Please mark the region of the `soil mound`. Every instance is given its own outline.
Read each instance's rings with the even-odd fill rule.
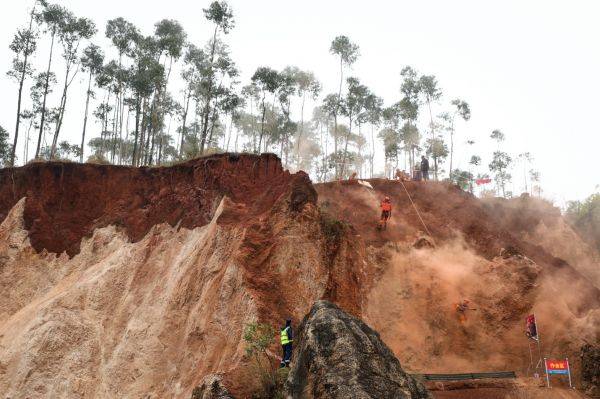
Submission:
[[[294,353],[295,359],[287,381],[288,398],[324,398],[400,398],[425,399],[430,397],[425,388],[402,370],[399,362],[390,350],[381,340],[378,334],[359,319],[349,315],[334,305],[326,301],[318,301],[311,309],[300,325]]]

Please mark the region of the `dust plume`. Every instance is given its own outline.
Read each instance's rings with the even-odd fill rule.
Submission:
[[[371,291],[367,303],[366,318],[409,370],[416,372],[457,372],[511,370],[525,373],[529,364],[528,341],[524,334],[524,317],[531,312],[535,312],[543,335],[543,354],[549,356],[574,356],[583,339],[592,339],[599,330],[600,310],[586,305],[589,301],[585,290],[562,280],[559,274],[545,273],[535,262],[521,255],[497,257],[490,261],[476,254],[462,239],[458,238],[433,249],[415,249],[407,245],[394,248],[390,246],[384,249],[389,255],[383,274]],[[455,307],[458,302],[465,299],[470,300],[465,322],[461,321]]]

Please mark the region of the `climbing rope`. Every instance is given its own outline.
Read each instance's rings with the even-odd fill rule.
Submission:
[[[408,197],[422,224],[425,229],[425,230],[431,239],[434,243],[435,245],[435,241],[431,233],[427,227],[418,210],[407,189],[402,180],[399,181],[402,185]]]

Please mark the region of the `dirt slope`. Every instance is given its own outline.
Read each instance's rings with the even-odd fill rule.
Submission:
[[[579,357],[579,349],[584,340],[597,341],[600,333],[600,295],[593,272],[586,264],[590,258],[571,256],[572,264],[554,256],[563,253],[550,244],[553,238],[543,234],[543,221],[535,204],[526,209],[500,204],[502,212],[455,187],[443,184],[408,182],[406,186],[437,246],[433,248],[415,249],[412,244],[426,231],[401,184],[393,181],[375,179],[369,181],[374,191],[352,182],[339,182],[316,185],[320,206],[329,213],[353,226],[367,244],[369,257],[377,266],[378,276],[366,299],[365,319],[378,331],[406,367],[415,372],[456,372],[512,370],[526,374],[529,363],[528,341],[524,336],[524,317],[534,311],[538,319],[544,356],[568,356],[576,363]],[[380,232],[375,228],[379,215],[378,203],[385,196],[390,196],[394,205],[393,216],[386,231]],[[469,299],[474,310],[468,311],[466,322],[460,323],[454,307],[461,299]],[[583,245],[571,239],[571,252],[580,251]],[[524,217],[527,221],[527,231],[516,225]]]
[[[441,184],[406,184],[437,247],[416,249],[411,244],[425,230],[400,184],[373,179],[374,191],[355,184],[331,183],[313,186],[306,174],[285,172],[275,155],[223,155],[202,158],[172,167],[142,168],[50,163],[0,170],[0,290],[7,294],[0,296],[0,391],[13,398],[78,397],[189,398],[193,388],[210,375],[221,374],[223,383],[236,398],[248,397],[257,382],[244,356],[243,329],[247,322],[262,321],[276,326],[289,316],[297,325],[317,299],[328,299],[372,326],[410,372],[452,372],[509,369],[525,373],[528,361],[527,341],[523,336],[523,317],[534,310],[540,322],[544,355],[577,357],[582,340],[598,342],[600,300],[592,253],[584,265],[577,243],[560,249],[552,235],[558,225],[534,216],[534,209],[485,203],[454,187]],[[379,200],[385,195],[391,196],[395,207],[388,231],[376,232]],[[469,298],[478,310],[469,312],[466,323],[460,324],[452,307],[461,298]],[[526,228],[512,225],[530,215]],[[277,362],[277,346],[273,347],[273,362]]]

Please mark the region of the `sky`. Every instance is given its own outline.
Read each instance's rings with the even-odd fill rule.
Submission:
[[[516,0],[493,1],[441,0],[406,1],[320,1],[230,0],[237,26],[224,39],[230,46],[233,59],[241,70],[241,81],[245,85],[256,68],[263,65],[280,69],[290,64],[314,72],[322,83],[324,94],[335,92],[339,79],[338,62],[329,52],[331,40],[342,33],[360,46],[360,57],[347,75],[357,77],[389,105],[400,100],[400,69],[409,64],[421,73],[435,75],[444,94],[440,103],[434,105],[434,114],[446,111],[452,98],[461,98],[471,105],[472,119],[457,124],[455,164],[465,170],[471,154],[481,155],[486,166],[497,146],[489,137],[493,129],[500,129],[507,137],[501,148],[515,158],[518,153],[530,152],[535,159],[530,167],[539,170],[545,197],[562,206],[567,200],[582,199],[599,190],[600,170],[597,165],[600,146],[600,129],[596,116],[600,107],[600,52],[598,48],[600,3],[593,0],[556,1]],[[100,29],[94,41],[108,48],[108,43],[103,36],[106,20],[121,16],[136,24],[144,34],[152,34],[154,22],[166,18],[179,20],[187,32],[189,41],[202,45],[209,39],[213,27],[203,17],[202,9],[208,6],[209,0],[127,0],[58,0],[77,15],[92,18]],[[5,70],[9,70],[12,54],[8,47],[17,28],[25,25],[32,0],[17,0],[4,5],[0,21],[0,54]],[[76,143],[80,141],[85,88],[82,74],[72,86],[64,128],[60,138]],[[17,84],[5,76],[0,82],[0,125],[13,134],[15,121]],[[48,53],[49,39],[42,37],[34,65],[42,67]],[[523,190],[523,167],[517,164],[511,189],[516,195]],[[58,93],[48,100],[58,104]],[[98,126],[92,128],[91,135],[99,133]],[[468,147],[466,140],[473,140],[477,143]],[[381,169],[383,163],[379,156],[377,164]]]

